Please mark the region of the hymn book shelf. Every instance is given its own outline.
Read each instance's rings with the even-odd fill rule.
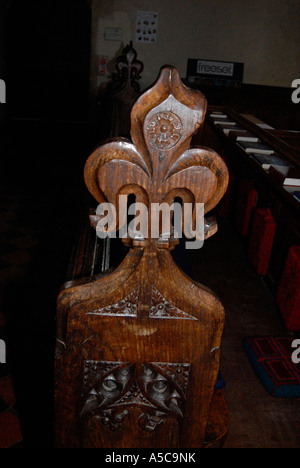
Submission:
[[[208,115],[215,110],[223,112],[233,119],[237,124],[256,136],[262,141],[274,149],[276,153],[282,156],[296,167],[300,167],[300,151],[293,146],[300,144],[300,133],[291,132],[273,129],[264,129],[255,124],[233,110],[228,108],[213,107],[215,108],[209,108]],[[214,133],[219,137],[227,156],[232,164],[236,165],[240,165],[243,170],[247,164],[247,169],[255,172],[257,176],[262,177],[265,182],[269,184],[270,188],[276,191],[278,196],[282,198],[293,206],[300,215],[300,207],[298,203],[295,203],[294,197],[279,183],[270,177],[269,173],[258,164],[244,151],[234,142],[223,133],[222,130],[211,122],[208,117],[207,125],[212,128]],[[294,142],[292,146],[279,136]],[[235,130],[233,125],[232,130]]]
[[[286,255],[289,246],[300,242],[300,203],[293,194],[298,188],[286,186],[276,180],[269,174],[269,170],[264,169],[251,155],[247,153],[230,137],[230,133],[225,134],[221,128],[217,126],[209,116],[212,113],[221,113],[227,115],[229,119],[235,122],[237,127],[241,128],[255,136],[263,143],[271,147],[277,155],[296,168],[300,168],[300,132],[291,131],[272,128],[267,125],[260,126],[247,118],[229,107],[217,106],[209,106],[206,124],[201,137],[202,144],[207,145],[220,152],[223,148],[223,153],[230,172],[235,175],[238,181],[247,180],[253,180],[258,192],[257,206],[270,208],[276,221],[276,233],[268,273],[266,277],[272,289],[275,289],[278,283]],[[197,142],[197,135],[195,141]]]
[[[291,97],[291,88],[257,85],[253,85],[242,83],[241,88],[231,88],[212,86],[203,86],[196,88],[201,90],[206,97],[210,107],[215,106],[221,108],[227,108],[232,109],[239,113],[245,113],[255,115],[277,129],[286,129],[299,131],[300,125],[300,107],[292,102]]]

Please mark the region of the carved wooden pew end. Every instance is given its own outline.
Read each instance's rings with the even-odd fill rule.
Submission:
[[[203,204],[205,214],[213,209],[225,193],[228,182],[228,171],[222,159],[212,150],[200,147],[190,148],[191,137],[203,123],[206,109],[206,100],[200,92],[188,89],[182,83],[176,70],[171,67],[164,67],[155,85],[137,100],[131,112],[131,140],[120,138],[107,142],[96,149],[87,160],[84,175],[87,188],[99,204],[108,202],[117,207],[120,195],[128,196],[134,194],[137,203],[142,203],[148,208],[149,226],[143,236],[124,239],[128,252],[121,264],[112,271],[73,280],[62,287],[57,304],[57,327],[58,349],[56,363],[56,446],[61,447],[148,447],[155,448],[182,447],[186,448],[220,446],[228,428],[228,415],[222,392],[214,390],[219,368],[220,345],[224,322],[224,309],[216,295],[207,288],[191,280],[174,262],[171,251],[179,240],[159,232],[159,237],[151,237],[151,205],[166,202],[170,205],[179,196],[184,203]],[[213,235],[217,228],[215,219],[206,218],[203,237]],[[91,224],[96,227],[100,217],[95,213],[91,215]]]

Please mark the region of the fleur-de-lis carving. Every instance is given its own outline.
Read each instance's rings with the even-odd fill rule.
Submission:
[[[226,191],[228,180],[228,172],[226,166],[220,156],[210,149],[199,147],[190,148],[191,138],[204,121],[207,103],[201,92],[187,88],[182,82],[176,69],[172,67],[164,67],[156,84],[139,98],[133,107],[131,114],[131,140],[120,138],[109,141],[96,149],[87,160],[85,168],[85,182],[90,192],[99,203],[107,201],[113,204],[118,211],[118,196],[134,194],[138,203],[142,203],[149,207],[151,203],[160,203],[167,202],[170,206],[176,197],[180,197],[184,203],[203,203],[205,214],[215,207]],[[150,226],[152,222],[149,218],[149,231],[146,236],[151,237]],[[195,229],[195,209],[193,215],[193,229]]]
[[[133,46],[131,40],[129,44],[124,48],[122,56],[117,57],[116,69],[120,76],[120,81],[128,79],[133,80],[140,79],[140,74],[143,70],[143,63],[137,59],[137,53]]]

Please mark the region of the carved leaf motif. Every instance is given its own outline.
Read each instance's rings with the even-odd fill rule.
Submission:
[[[82,416],[87,413],[91,412],[97,409],[99,405],[99,399],[95,390],[93,389],[86,400],[81,412],[81,416]]]
[[[96,200],[100,203],[107,201],[111,202],[117,205],[116,195],[123,186],[135,183],[143,187],[147,186],[147,180],[150,174],[151,168],[132,143],[128,140],[124,138],[116,138],[102,145],[93,152],[89,157],[85,165],[84,173],[84,177],[87,188]],[[105,169],[111,172],[112,169],[115,174],[114,182],[118,181],[118,183],[111,184],[110,178],[107,182],[105,176],[106,176]],[[130,172],[130,181],[127,179]],[[115,176],[118,171],[118,178]],[[113,168],[109,166],[113,163]]]
[[[212,150],[206,148],[194,147],[181,154],[180,156],[169,169],[165,179],[171,188],[178,186],[180,180],[181,187],[188,189],[190,186],[194,187],[193,192],[196,203],[205,203],[204,212],[208,212],[217,205],[225,193],[228,183],[228,171],[226,166],[220,156]],[[203,187],[200,182],[204,182],[205,178],[207,187],[204,192]],[[184,171],[185,177],[181,176]]]
[[[128,366],[128,363],[117,362],[105,361],[85,360],[84,363],[83,392],[83,394],[88,390],[92,392],[91,388],[95,386],[96,382],[101,379],[113,372],[117,369],[123,366]]]
[[[176,307],[164,297],[154,285],[152,285],[151,301],[150,306],[149,313],[149,317],[153,318],[178,319],[182,319],[197,320],[196,318],[185,312]]]
[[[139,285],[129,294],[120,301],[114,304],[106,306],[102,308],[96,309],[91,312],[88,312],[87,315],[99,315],[122,316],[137,316],[137,311],[139,295]]]
[[[167,363],[169,364],[163,363],[154,363],[156,367],[160,368],[161,370],[165,372],[175,381],[182,391],[185,396],[186,394],[190,370],[190,364],[186,363],[179,364],[175,363],[173,364]]]
[[[107,425],[113,431],[120,428],[125,421],[125,420],[128,415],[128,410],[125,409],[124,411],[118,412],[111,410],[103,411],[103,414],[100,416],[96,416],[96,418],[99,418],[101,423],[105,426]]]
[[[124,396],[114,403],[117,406],[125,404],[128,405],[136,404],[140,404],[151,407],[155,408],[155,406],[151,404],[151,403],[143,394],[136,381],[134,381],[132,385],[128,391]]]

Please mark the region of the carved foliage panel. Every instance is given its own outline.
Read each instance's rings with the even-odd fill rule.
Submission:
[[[140,287],[138,285],[134,290],[118,302],[104,307],[101,307],[90,312],[87,312],[87,315],[97,315],[120,316],[130,316],[137,317],[137,311]]]
[[[154,431],[169,416],[175,417],[179,419],[183,419],[184,405],[187,391],[190,368],[190,363],[136,363],[96,361],[86,360],[84,364],[84,372],[81,417],[86,418],[96,417],[102,424],[107,426],[112,430],[120,429],[132,407],[139,407],[140,411],[138,422],[140,429],[148,431]]]
[[[150,301],[149,317],[153,318],[182,319],[197,320],[196,318],[176,307],[160,293],[160,291],[152,284],[151,303]]]
[[[169,300],[164,297],[154,284],[152,284],[150,303],[149,308],[149,318],[174,319],[180,319],[197,320],[196,318],[180,309],[174,305]],[[134,290],[118,302],[107,306],[95,309],[91,312],[87,312],[87,315],[96,315],[119,316],[126,316],[137,317],[138,313],[138,306],[140,286],[133,289]]]

